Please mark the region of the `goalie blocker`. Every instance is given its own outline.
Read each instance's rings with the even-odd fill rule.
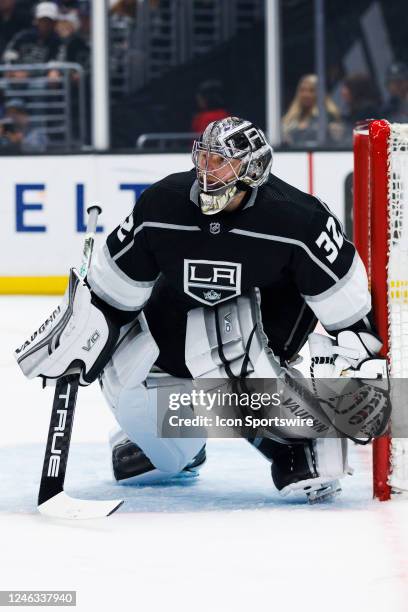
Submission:
[[[14,353],[22,372],[30,379],[38,376],[44,379],[56,379],[68,374],[80,373],[80,385],[87,385],[95,380],[111,356],[119,336],[119,325],[109,315],[109,307],[101,309],[87,285],[80,277],[76,268],[71,268],[68,287],[62,302],[43,323]]]

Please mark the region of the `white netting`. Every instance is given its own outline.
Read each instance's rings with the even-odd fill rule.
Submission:
[[[393,378],[408,378],[408,124],[392,124],[388,149],[389,179],[389,231],[388,290],[389,324],[389,338],[391,373]],[[391,460],[392,466],[390,481],[391,486],[397,489],[408,490],[408,440],[404,438],[393,438],[392,443]],[[408,418],[408,405],[406,415],[399,409],[394,412],[392,427],[395,431],[402,429],[407,432]]]

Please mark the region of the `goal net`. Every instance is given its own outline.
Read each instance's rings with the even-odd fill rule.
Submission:
[[[354,132],[354,241],[368,272],[377,327],[384,344],[382,352],[389,360],[391,377],[401,384],[391,386],[400,393],[405,391],[401,379],[408,378],[408,124],[390,124],[384,120],[374,120],[358,126]],[[401,398],[398,398],[398,409],[393,411],[388,435],[373,441],[374,496],[382,500],[390,499],[392,492],[408,491],[408,439],[401,437],[407,429],[408,419],[401,410]]]

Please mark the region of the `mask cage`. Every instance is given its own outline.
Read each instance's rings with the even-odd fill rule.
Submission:
[[[192,160],[195,167],[199,184],[201,189],[206,192],[213,192],[235,184],[238,180],[242,180],[246,174],[252,158],[252,153],[247,150],[236,149],[232,150],[226,146],[214,145],[206,144],[201,141],[194,141],[192,153]],[[228,168],[230,171],[230,175],[219,176],[220,172]],[[238,168],[234,168],[233,161],[238,160],[241,162]],[[219,166],[215,165],[217,161],[214,156],[219,157]],[[211,168],[208,167],[211,159]]]

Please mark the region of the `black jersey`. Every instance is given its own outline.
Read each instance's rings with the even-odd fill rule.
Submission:
[[[184,362],[184,349],[186,314],[191,308],[203,306],[212,308],[257,286],[260,290],[263,325],[272,349],[283,359],[289,359],[300,349],[318,318],[328,331],[344,329],[367,315],[372,307],[365,269],[353,245],[345,236],[338,220],[321,200],[302,192],[272,175],[263,186],[250,190],[241,208],[234,212],[222,212],[212,216],[202,215],[198,200],[199,193],[194,171],[172,174],[144,191],[127,220],[108,236],[106,243],[95,255],[88,278],[93,291],[108,304],[122,310],[137,311],[143,308],[153,335],[160,348],[159,366],[176,375],[188,375]]]

